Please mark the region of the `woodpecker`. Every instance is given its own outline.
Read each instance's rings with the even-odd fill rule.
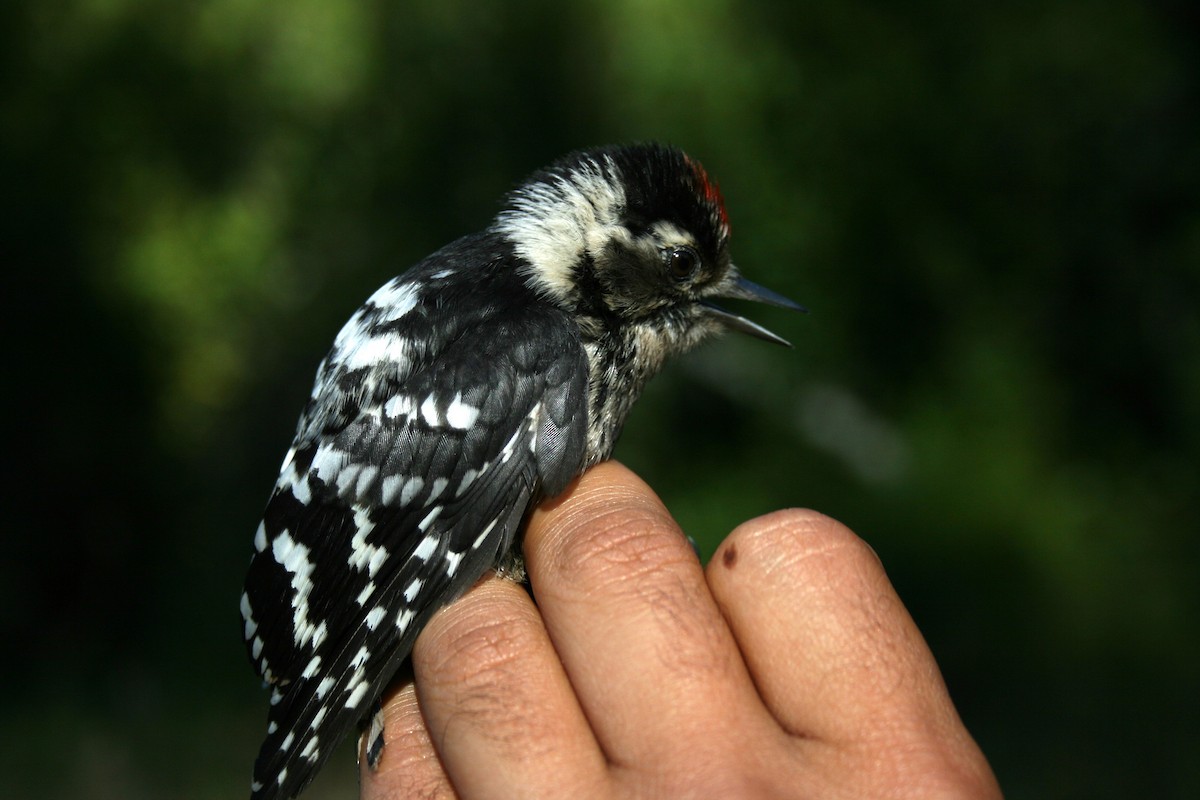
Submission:
[[[729,297],[803,310],[799,305],[742,277],[729,256],[730,227],[720,192],[699,163],[672,146],[641,144],[576,151],[534,174],[512,192],[489,228],[443,247],[380,288],[347,321],[325,357],[253,541],[253,552],[240,604],[248,656],[271,691],[267,733],[254,766],[252,800],[292,799],[306,787],[337,745],[355,726],[365,726],[367,760],[374,767],[382,752],[379,697],[405,660],[425,622],[493,568],[520,575],[520,529],[532,506],[559,493],[588,467],[608,458],[637,396],[667,359],[726,329],[786,345],[785,339],[713,302]]]

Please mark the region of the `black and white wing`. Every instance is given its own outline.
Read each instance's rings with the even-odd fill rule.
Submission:
[[[272,687],[268,732],[255,765],[254,800],[293,797],[304,788],[338,742],[369,714],[431,614],[464,592],[509,550],[531,501],[560,492],[585,466],[587,370],[577,330],[555,309],[536,303],[497,304],[448,340],[416,353],[414,342],[434,340],[412,334],[445,298],[424,297],[401,277],[379,291],[401,301],[402,314],[368,303],[350,324],[323,368],[316,392],[259,527],[242,602],[247,647],[262,676]],[[348,351],[374,347],[373,358],[396,355],[388,370]]]

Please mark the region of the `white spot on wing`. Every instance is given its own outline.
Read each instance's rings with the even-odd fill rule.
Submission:
[[[254,619],[248,596],[244,591],[241,596],[240,608],[244,621],[244,639],[249,640],[255,633],[257,629],[257,623]]]
[[[359,650],[349,664],[350,669],[360,670],[370,657],[370,652],[364,644]]]
[[[289,572],[299,572],[307,564],[308,554],[308,548],[293,540],[291,535],[285,529],[282,534],[275,537],[275,545],[271,549],[271,553],[282,567]]]
[[[431,393],[421,404],[420,410],[423,420],[431,427],[440,427],[441,421],[438,411],[435,397]]]
[[[536,452],[538,435],[542,413],[541,403],[539,402],[532,408],[528,417],[529,422],[528,425],[530,434],[528,444],[529,451],[532,453]]]
[[[267,538],[265,528],[265,523],[260,522],[255,535],[254,542],[254,546],[257,552],[264,552],[267,546]]]
[[[346,496],[350,487],[354,485],[359,475],[365,466],[358,463],[348,463],[336,474],[336,484],[339,495]]]
[[[424,480],[416,475],[407,480],[401,492],[400,503],[403,506],[407,506],[418,493],[420,492],[424,485]]]
[[[434,480],[431,485],[428,501],[432,501],[438,498],[445,489],[449,482],[446,478],[439,477]]]
[[[354,687],[345,703],[346,708],[356,708],[365,695],[368,689],[368,683],[364,680],[360,680]]]
[[[397,498],[400,488],[404,482],[404,476],[400,475],[389,475],[382,480],[381,487],[381,501],[386,506],[390,506],[394,504]]]
[[[386,415],[391,418],[412,416],[415,408],[412,398],[404,395],[390,398],[384,405],[383,410]]]
[[[356,603],[360,606],[364,605],[376,588],[376,584],[372,581],[370,581],[359,594],[356,598]]]
[[[291,746],[294,741],[294,733],[290,731],[281,744],[280,749],[282,751],[287,751]]]
[[[388,556],[387,551],[380,547],[374,551],[368,565],[368,575],[374,577]]]
[[[329,708],[324,706],[320,708],[310,724],[310,728],[314,730],[318,728],[323,721]]]
[[[312,644],[314,649],[320,647],[327,635],[327,626],[325,622],[323,622],[313,631]]]
[[[482,470],[468,469],[463,473],[454,497],[461,497],[474,481]]]
[[[294,463],[295,448],[293,447],[288,453],[281,468],[280,476],[276,482],[276,489],[290,491],[301,504],[308,505],[311,500],[311,492],[308,482],[308,474],[299,474]],[[266,533],[264,529],[261,541],[256,534],[255,542],[256,548],[261,544],[260,552],[266,549]]]
[[[369,520],[368,513],[365,509],[357,509],[355,515],[356,531],[351,541],[351,551],[347,561],[348,565],[355,569],[360,570],[366,569],[369,577],[373,578],[389,555],[385,547],[381,545],[373,545],[366,541],[366,537],[374,529],[374,524]]]
[[[419,578],[414,578],[406,588],[404,591],[403,595],[406,601],[411,604],[414,600],[421,589],[424,582]]]
[[[377,628],[379,623],[386,613],[386,609],[382,606],[376,606],[366,615],[365,622],[368,629],[373,631]]]
[[[331,677],[326,677],[317,685],[316,694],[319,699],[323,700],[335,683],[335,679]]]
[[[373,465],[365,465],[358,477],[357,483],[355,487],[355,494],[359,497],[364,496],[367,492],[378,474],[378,468]]]
[[[478,549],[486,539],[488,535],[496,525],[499,518],[495,518],[480,533],[472,544],[472,549]]]
[[[380,363],[407,364],[409,357],[410,340],[394,332],[388,332],[354,339],[342,358],[342,363],[347,369],[352,370],[372,367]]]
[[[427,562],[436,549],[440,538],[438,534],[434,533],[425,536],[414,551],[412,556],[424,562]]]
[[[411,623],[416,614],[411,609],[407,609],[397,615],[396,626],[400,632],[404,632]]]
[[[314,677],[319,669],[321,664],[321,658],[319,655],[315,655],[308,663],[301,675],[301,677],[306,679]]]
[[[437,518],[440,514],[443,507],[439,505],[434,507],[418,525],[418,529],[424,533],[428,528]]]
[[[272,543],[272,550],[275,560],[287,571],[291,573],[293,621],[293,637],[296,645],[299,646],[311,641],[314,647],[318,646],[325,635],[323,622],[319,629],[314,627],[308,619],[308,599],[313,585],[311,577],[315,565],[308,559],[309,548],[293,540],[288,531],[284,530]]]
[[[311,488],[308,481],[307,475],[297,476],[291,484],[291,491],[296,500],[303,505],[308,505],[311,501]]]
[[[453,577],[457,571],[463,557],[463,553],[448,551],[446,555],[446,572],[449,577]]]
[[[348,460],[348,454],[325,442],[317,448],[308,472],[315,474],[327,484],[333,484],[339,471],[345,466]]]
[[[501,451],[500,458],[501,463],[507,463],[515,451],[517,443],[523,432],[519,427],[504,445]]]
[[[300,756],[312,761],[316,759],[319,755],[319,751],[317,750],[318,738],[315,736],[309,740],[305,746],[300,752]]]
[[[368,299],[368,303],[374,305],[380,309],[381,313],[379,317],[380,321],[391,322],[399,319],[415,308],[419,300],[419,291],[415,283],[394,278],[378,290]]]
[[[354,506],[354,522],[358,530],[362,532],[365,537],[373,528],[375,524],[370,517],[370,508],[361,506]]]
[[[445,414],[446,421],[451,427],[461,430],[466,430],[474,424],[480,413],[480,409],[467,403],[463,402],[461,393],[458,393],[447,408]]]

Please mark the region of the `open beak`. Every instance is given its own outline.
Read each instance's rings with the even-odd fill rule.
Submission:
[[[731,286],[720,293],[719,297],[724,298],[749,300],[807,313],[808,309],[781,295],[739,276]],[[704,301],[700,304],[705,307],[710,315],[718,319],[728,328],[751,335],[770,342],[790,347],[790,343],[786,340],[754,322],[728,311],[708,301]]]

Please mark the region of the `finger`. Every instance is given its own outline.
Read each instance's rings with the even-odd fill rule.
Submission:
[[[494,577],[480,583],[461,599],[436,614],[416,642],[413,655],[417,694],[431,739],[456,790],[460,797],[585,797],[583,788],[606,779],[606,764],[531,599],[521,586]]]
[[[718,549],[707,569],[708,581],[768,708],[789,732],[834,742],[865,741],[885,732],[956,733],[962,729],[931,653],[895,592],[874,552],[847,528],[815,512],[794,510],[775,513],[740,525]]]
[[[702,569],[690,545],[654,493],[629,470],[610,462],[592,468],[560,499],[537,510],[531,518],[525,541],[527,566],[543,619],[596,735],[609,760],[617,764],[684,762],[694,768],[708,759],[702,749],[713,748],[713,758],[728,758],[731,744],[708,736],[697,742],[685,734],[697,730],[728,730],[735,724],[752,733],[777,729],[758,699],[731,636],[707,588]]]
[[[394,800],[401,798],[418,797],[445,800],[456,796],[431,741],[418,704],[414,685],[411,680],[403,683],[386,696],[382,707],[385,744],[381,759],[376,770],[368,767],[365,753],[360,753],[361,797],[365,800]],[[363,741],[360,746],[364,747],[370,743]]]

